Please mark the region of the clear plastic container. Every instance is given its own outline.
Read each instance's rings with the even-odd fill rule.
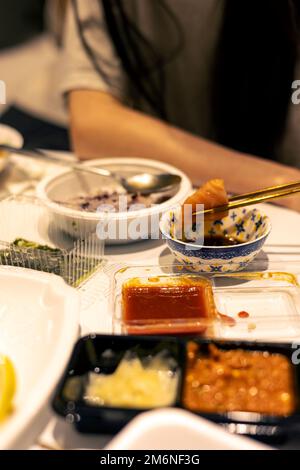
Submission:
[[[16,196],[0,201],[0,264],[27,268],[59,275],[70,285],[77,287],[90,277],[102,265],[104,247],[103,242],[97,238],[96,234],[91,234],[83,240],[74,240],[65,232],[60,224],[51,214],[41,201],[35,198],[20,196]]]
[[[206,277],[211,283],[216,314],[197,319],[198,333],[207,338],[234,340],[280,342],[300,342],[300,286],[298,282],[300,273],[300,262],[292,263],[288,266],[283,261],[269,266],[266,271],[251,271],[220,275],[210,275]],[[122,297],[122,290],[129,280],[138,278],[143,284],[152,278],[168,279],[168,275],[179,280],[183,277],[188,277],[196,279],[204,277],[202,276],[187,274],[179,265],[168,265],[166,266],[128,266],[117,270],[113,275],[112,287],[113,332],[117,334],[127,334],[131,332],[124,318],[124,305]],[[162,334],[178,334],[176,328],[179,321],[181,328],[180,334],[191,334],[190,320],[185,316],[174,321],[171,314],[164,319],[165,328]],[[139,334],[152,334],[153,322],[147,320]],[[143,314],[141,310],[141,320],[143,320]],[[153,333],[158,334],[158,330]],[[170,311],[172,306],[170,302]]]

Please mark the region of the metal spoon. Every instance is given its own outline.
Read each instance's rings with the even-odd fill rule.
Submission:
[[[110,177],[114,179],[129,193],[134,193],[138,192],[144,194],[167,191],[180,184],[181,178],[179,175],[166,173],[160,174],[153,174],[145,173],[133,175],[126,178],[106,169],[74,163],[60,158],[39,149],[20,149],[4,144],[0,144],[0,150],[8,151],[9,152],[58,163],[69,167],[75,171],[77,171],[94,174],[99,176]]]

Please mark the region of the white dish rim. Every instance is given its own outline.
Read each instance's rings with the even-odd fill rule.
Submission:
[[[22,148],[24,141],[22,134],[16,129],[12,127],[5,124],[0,124],[0,134],[2,129],[3,130],[11,134],[12,138],[12,142],[8,143],[11,145],[17,148]],[[10,155],[14,152],[10,153],[8,154]]]
[[[185,410],[173,408],[163,408],[159,410],[153,410],[139,414],[116,435],[106,446],[104,450],[135,450],[137,446],[136,442],[141,438],[147,437],[147,432],[152,432],[156,431],[159,435],[159,426],[169,423],[170,428],[178,426],[181,430],[187,427],[193,432],[198,439],[205,438],[206,435],[212,440],[216,441],[215,448],[216,450],[224,447],[236,450],[243,450],[247,449],[258,450],[274,450],[265,444],[254,441],[247,437],[230,433],[217,424],[197,415]],[[185,446],[178,446],[178,450],[182,449]],[[163,446],[158,449],[162,450]]]
[[[78,293],[64,282],[62,278],[53,274],[44,273],[24,268],[19,268],[8,266],[0,266],[0,275],[7,273],[11,276],[21,280],[25,275],[27,279],[39,279],[43,278],[55,287],[56,292],[61,292],[68,301],[65,311],[64,323],[60,337],[50,361],[38,380],[34,392],[21,410],[16,410],[14,414],[4,423],[0,431],[0,449],[12,449],[16,446],[21,447],[22,436],[32,421],[40,414],[44,407],[48,407],[51,396],[61,377],[65,367],[69,359],[75,343],[79,335],[79,316],[80,306]],[[4,355],[6,351],[1,351]]]

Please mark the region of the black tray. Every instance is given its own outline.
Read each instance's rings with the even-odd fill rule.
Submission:
[[[300,415],[300,365],[295,365],[291,362],[294,374],[294,383],[296,399],[296,409],[294,414],[285,417],[269,416],[258,413],[240,412],[216,413],[194,413],[200,416],[223,426],[232,433],[254,437],[265,442],[281,442],[288,434],[293,432],[298,429],[299,433]],[[285,343],[252,342],[244,341],[209,340],[194,338],[191,341],[202,345],[202,350],[210,344],[214,344],[219,348],[225,350],[230,350],[241,349],[251,351],[267,351],[271,353],[284,355],[292,362],[292,355],[295,351],[291,344]],[[188,410],[188,408],[184,407],[180,399],[180,407]]]
[[[190,340],[202,345],[202,349],[210,344],[214,344],[221,349],[240,349],[254,351],[267,351],[284,355],[290,359],[295,351],[291,344],[281,344],[238,341],[208,340],[198,338],[180,339],[172,337],[97,335],[80,338],[75,347],[70,362],[55,394],[53,401],[53,408],[60,415],[65,417],[75,425],[78,431],[90,433],[114,433],[118,431],[139,413],[146,411],[147,409],[99,407],[86,404],[82,398],[86,382],[87,373],[100,367],[103,372],[112,373],[116,368],[126,351],[134,349],[141,358],[150,353],[154,355],[165,348],[177,362],[180,373],[177,398],[173,406],[187,409],[182,402],[182,395],[186,365],[187,345]],[[298,429],[300,424],[300,365],[292,365],[294,373],[296,401],[296,409],[294,414],[284,417],[267,416],[257,413],[240,412],[220,413],[195,413],[198,415],[224,426],[231,432],[251,436],[266,441],[280,441],[282,437]],[[78,385],[71,398],[66,391],[66,385],[71,377],[78,377]],[[102,353],[110,348],[115,353],[108,358],[101,357]]]
[[[103,373],[113,373],[127,350],[134,350],[141,359],[150,353],[154,355],[163,350],[167,350],[178,365],[184,362],[184,345],[172,338],[152,337],[139,337],[98,335],[81,338],[76,345],[66,371],[58,387],[53,402],[53,407],[56,412],[75,424],[76,428],[81,432],[96,433],[114,433],[118,431],[138,414],[150,409],[119,408],[91,406],[85,403],[82,398],[87,379],[86,374],[100,367]],[[71,377],[78,377],[78,384],[76,393],[70,398],[66,392],[66,385]],[[177,396],[174,406],[179,406],[182,373],[180,373]],[[111,350],[115,353],[106,359],[100,356],[107,350]]]

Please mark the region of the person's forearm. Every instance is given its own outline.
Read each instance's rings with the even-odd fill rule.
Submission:
[[[277,163],[233,151],[193,135],[126,107],[117,102],[114,98],[93,92],[74,92],[70,100],[71,126],[75,151],[81,158],[94,158],[108,156],[133,156],[157,159],[172,164],[186,172],[195,184],[217,177],[224,178],[229,191],[237,193],[254,190],[263,187],[271,186],[285,182],[300,179],[300,171]],[[300,207],[300,197],[289,199],[282,202],[292,207]],[[78,109],[82,110],[82,119],[78,113]]]

